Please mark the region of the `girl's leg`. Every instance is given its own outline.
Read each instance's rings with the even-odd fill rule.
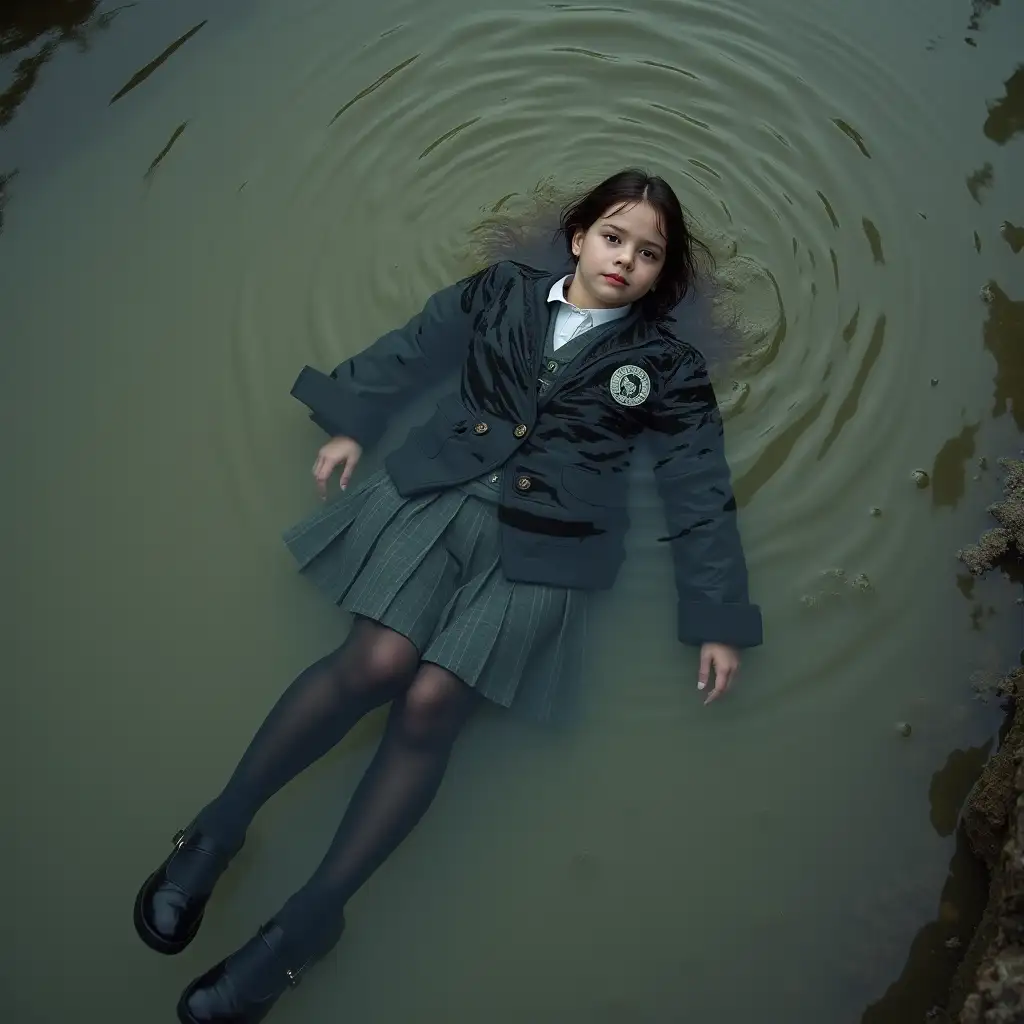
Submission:
[[[423,664],[409,688],[394,701],[383,737],[375,756],[355,792],[330,847],[311,878],[251,941],[192,983],[183,995],[178,1010],[181,1021],[222,1024],[260,1020],[293,979],[334,945],[344,928],[344,906],[350,897],[413,829],[429,806],[440,786],[454,742],[480,698],[456,677],[434,664]]]
[[[287,901],[275,918],[289,938],[304,946],[301,936],[328,933],[340,922],[346,902],[409,834],[430,805],[441,784],[455,740],[480,699],[474,690],[443,668],[427,662],[421,666],[410,688],[394,701],[378,750],[353,796],[331,844],[311,879]]]
[[[197,827],[230,849],[238,847],[258,809],[285,784],[337,744],[366,713],[391,700],[407,688],[419,664],[418,653],[409,639],[371,620],[358,617],[344,645],[304,670],[281,696],[257,732],[222,792],[198,814]]]
[[[413,679],[420,658],[413,644],[401,635],[368,619],[358,619],[343,646],[304,671],[283,694],[258,731],[223,791],[199,813],[194,827],[176,837],[175,850],[144,883],[135,901],[134,920],[137,932],[146,944],[163,953],[178,953],[190,943],[200,926],[206,903],[218,879],[242,844],[248,827],[255,813],[278,789],[335,745],[365,713],[402,693]]]

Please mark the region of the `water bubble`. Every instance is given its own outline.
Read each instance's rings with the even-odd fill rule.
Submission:
[[[906,738],[910,736],[912,732],[912,728],[909,722],[896,722],[896,729],[900,736]]]
[[[922,469],[916,469],[911,473],[911,478],[915,484],[920,490],[928,487],[930,482],[930,478],[927,472]]]
[[[870,507],[869,514],[873,517],[880,517],[882,514],[882,509],[876,506]]]

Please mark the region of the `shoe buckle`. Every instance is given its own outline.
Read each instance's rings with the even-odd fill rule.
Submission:
[[[286,969],[286,975],[289,986],[293,988],[297,987],[301,979],[301,976],[305,971],[309,965],[310,961],[308,961],[296,970]]]

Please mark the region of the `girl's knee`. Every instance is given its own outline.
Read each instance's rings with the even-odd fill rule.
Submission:
[[[446,670],[431,665],[424,666],[402,698],[401,706],[398,710],[404,730],[410,738],[424,740],[454,738],[475,703],[475,695],[471,688]]]
[[[419,664],[419,654],[413,643],[400,634],[371,620],[358,619],[346,643],[333,656],[331,670],[338,686],[345,690],[380,694],[385,700],[397,695],[412,678]]]
[[[419,655],[413,644],[401,634],[382,626],[377,626],[372,636],[362,652],[362,670],[369,679],[382,683],[399,682],[410,678],[419,664]]]

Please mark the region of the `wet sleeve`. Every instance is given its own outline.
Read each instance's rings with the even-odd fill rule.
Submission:
[[[761,610],[749,601],[747,568],[737,523],[737,510],[724,449],[724,431],[720,411],[704,360],[695,350],[690,350],[675,369],[651,410],[649,428],[656,459],[654,470],[658,491],[665,508],[669,536],[658,539],[671,545],[678,600],[678,635],[681,642],[694,646],[713,641],[742,648],[762,643]]]
[[[465,279],[431,296],[422,310],[400,328],[388,332],[363,351],[340,364],[329,376],[309,366],[303,367],[290,392],[311,410],[311,419],[332,436],[349,436],[367,448],[376,442],[383,433],[393,412],[418,390],[428,387],[462,364],[466,356],[477,317],[482,314],[497,271],[497,265]]]

